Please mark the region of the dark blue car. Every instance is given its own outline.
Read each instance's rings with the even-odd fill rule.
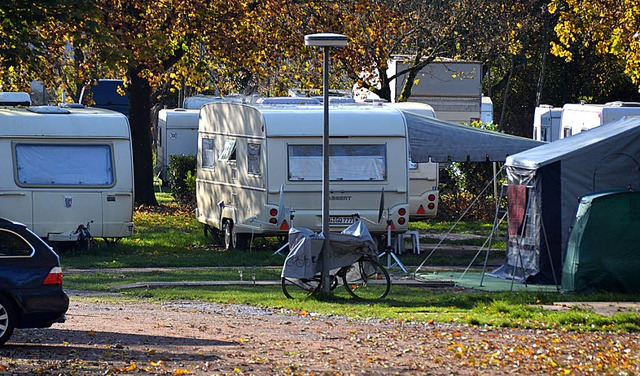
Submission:
[[[22,224],[5,219],[0,218],[0,346],[7,342],[15,328],[35,328],[48,327],[55,323],[64,322],[69,303],[69,299],[62,287],[62,273],[58,255],[42,240]]]

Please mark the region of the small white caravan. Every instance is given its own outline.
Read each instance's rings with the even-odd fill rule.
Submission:
[[[174,109],[164,109],[159,111],[158,116],[158,131],[156,137],[156,165],[159,169],[162,180],[168,181],[167,173],[169,164],[169,159],[171,155],[195,155],[197,150],[197,136],[199,113],[199,109],[189,109],[178,108]]]
[[[626,116],[635,116],[640,115],[640,103],[636,102],[625,102],[617,101],[615,102],[609,102],[605,104],[565,104],[562,109],[562,117],[561,124],[562,128],[561,139],[593,128],[608,123],[621,119]]]
[[[132,148],[128,119],[122,113],[96,108],[70,108],[51,106],[19,107],[3,103],[0,109],[0,161],[5,164],[0,170],[0,216],[24,223],[38,235],[51,242],[76,241],[80,235],[80,226],[88,227],[91,236],[114,240],[131,235],[133,230],[133,173]]]
[[[561,138],[562,134],[561,117],[562,119],[562,108],[554,107],[550,105],[542,104],[535,108],[534,112],[533,131],[532,138],[539,141],[553,142]]]
[[[292,226],[322,231],[322,171],[323,107],[316,105],[250,105],[234,103],[209,103],[201,109],[198,137],[197,192],[197,219],[205,225],[205,231],[217,235],[223,235],[226,248],[244,248],[251,236],[286,236]],[[372,234],[386,233],[387,220],[391,221],[393,234],[406,232],[408,222],[408,142],[406,121],[401,111],[385,106],[331,105],[330,112],[330,230],[340,231],[353,223],[356,214],[363,218]],[[380,219],[380,206],[384,210]]]
[[[436,217],[437,213],[439,197],[439,165],[433,162],[423,163],[414,163],[409,159],[408,167],[409,171],[409,201],[410,207],[409,211],[410,221],[417,221]],[[415,102],[397,102],[395,103],[384,103],[385,106],[389,106],[403,111],[407,111],[418,115],[437,118],[433,107],[425,103]]]

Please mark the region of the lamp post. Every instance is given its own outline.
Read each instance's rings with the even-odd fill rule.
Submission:
[[[329,222],[329,157],[330,153],[329,132],[329,49],[332,47],[344,47],[347,42],[347,37],[341,34],[327,33],[314,34],[304,35],[305,45],[319,47],[323,47],[323,105],[324,109],[323,148],[323,164],[322,187],[322,232],[325,238],[322,249],[322,267],[321,272],[322,294],[326,296],[331,293],[330,285],[329,272],[330,249],[329,238],[330,229]]]

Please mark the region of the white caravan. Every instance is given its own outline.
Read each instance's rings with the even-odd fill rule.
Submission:
[[[604,104],[565,104],[562,109],[562,117],[561,124],[562,128],[561,139],[613,121],[618,120],[626,116],[635,116],[640,115],[640,103],[636,102],[625,102],[617,101]]]
[[[196,184],[197,198],[196,218],[205,225],[205,232],[224,236],[225,247],[243,249],[252,236],[286,236],[291,226],[307,228],[317,231],[322,230],[323,123],[323,105],[249,105],[233,103],[210,103],[201,108],[198,137],[197,174]],[[406,122],[401,112],[388,106],[354,105],[332,105],[330,109],[330,231],[341,231],[353,222],[356,214],[363,219],[372,234],[385,234],[388,219],[394,234],[406,232],[408,222],[408,143]]]
[[[171,155],[195,155],[197,150],[197,134],[200,109],[189,109],[177,108],[175,109],[164,109],[159,111],[158,116],[158,130],[155,143],[156,147],[156,167],[159,168],[160,176],[163,181],[168,181],[168,174],[169,160]]]
[[[561,124],[562,114],[562,108],[554,107],[550,105],[543,104],[535,108],[534,112],[533,131],[532,138],[539,141],[553,142],[561,138],[562,134],[562,128]]]
[[[437,213],[439,196],[439,165],[433,162],[425,163],[413,163],[410,158],[408,163],[409,175],[409,213],[410,221],[417,221],[436,217]],[[398,102],[396,103],[385,103],[384,105],[420,115],[435,118],[437,118],[433,107],[425,103],[413,102]]]
[[[91,236],[114,240],[131,235],[133,230],[133,172],[132,149],[128,119],[122,113],[96,108],[70,108],[51,106],[17,107],[4,103],[0,110],[0,159],[4,165],[0,170],[0,216],[24,223],[38,235],[50,242],[77,241],[79,237],[88,235],[82,229],[87,226]]]

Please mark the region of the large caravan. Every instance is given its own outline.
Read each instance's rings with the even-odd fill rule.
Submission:
[[[561,125],[562,129],[561,138],[567,137],[622,118],[626,116],[635,116],[640,115],[640,103],[634,102],[625,102],[617,101],[615,102],[609,102],[605,104],[565,104],[562,109],[562,116]]]
[[[560,139],[562,135],[562,128],[561,124],[562,114],[562,108],[555,107],[543,104],[535,108],[534,115],[532,138],[539,141],[551,142]]]
[[[413,163],[410,158],[408,165],[409,173],[409,205],[410,203],[409,215],[410,221],[417,221],[436,217],[437,213],[439,197],[439,165],[433,162],[421,163]],[[433,107],[425,103],[413,102],[397,102],[395,103],[386,103],[385,105],[422,116],[437,118]]]
[[[122,113],[96,108],[69,108],[53,106],[17,107],[3,103],[4,107],[0,107],[0,160],[4,165],[0,170],[0,216],[24,223],[38,235],[51,242],[77,241],[80,236],[86,236],[87,228],[93,237],[116,239],[131,236],[133,229],[133,171],[131,139],[128,120]]]
[[[197,219],[205,225],[205,231],[224,236],[226,248],[244,248],[252,236],[286,236],[291,226],[308,228],[319,232],[322,228],[322,181],[323,107],[315,105],[251,105],[232,103],[210,103],[201,108],[198,137],[197,192]],[[358,216],[364,220],[372,234],[384,234],[389,220],[394,234],[406,232],[408,220],[408,150],[407,127],[403,114],[398,110],[385,106],[332,105],[330,111],[330,230],[340,231],[352,223]]]
[[[189,109],[178,108],[174,109],[163,109],[158,112],[158,126],[155,143],[156,147],[156,164],[160,171],[161,177],[164,181],[168,181],[168,168],[171,155],[195,155],[197,148],[197,136],[199,113],[199,109]]]

